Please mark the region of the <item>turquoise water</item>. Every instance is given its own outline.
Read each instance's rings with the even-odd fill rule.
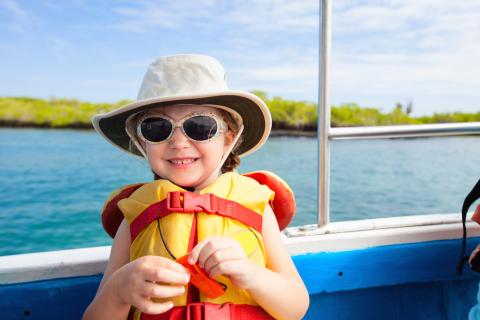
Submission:
[[[120,186],[131,183],[151,180],[151,174],[145,162],[123,153],[106,142],[92,131],[25,129],[0,129],[0,255],[104,245],[111,244],[110,240],[102,229],[99,215],[104,201],[110,192]],[[331,164],[331,209],[332,221],[432,213],[449,213],[458,212],[464,197],[480,176],[480,137],[451,137],[412,139],[340,141],[333,142]],[[295,138],[279,137],[270,139],[260,151],[242,160],[241,172],[261,169],[274,171],[281,176],[290,184],[296,195],[298,211],[292,225],[310,224],[316,222],[317,188],[317,140],[312,138]]]

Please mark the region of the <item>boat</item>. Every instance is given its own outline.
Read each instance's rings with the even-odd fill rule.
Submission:
[[[328,100],[328,82],[330,23],[330,0],[322,0],[321,4],[322,26],[321,34],[319,114],[318,139],[319,148],[318,201],[318,220],[316,224],[287,228],[282,236],[310,294],[310,306],[305,319],[466,319],[471,307],[475,305],[480,275],[465,267],[461,276],[455,273],[462,242],[462,222],[461,213],[403,216],[355,221],[331,222],[329,216],[329,144],[336,139],[370,139],[423,137],[480,134],[480,123],[469,123],[349,128],[331,128]],[[25,254],[0,257],[0,309],[3,315],[1,319],[80,319],[85,309],[94,296],[109,256],[110,246]],[[467,219],[468,236],[466,243],[466,252],[471,252],[480,241],[480,229],[476,223]]]

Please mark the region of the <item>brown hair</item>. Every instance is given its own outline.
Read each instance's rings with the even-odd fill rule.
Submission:
[[[240,157],[236,154],[237,148],[242,142],[242,137],[240,136],[237,141],[235,145],[222,166],[221,171],[223,173],[234,171],[240,164]],[[234,138],[238,133],[240,128],[238,123],[234,119],[233,117],[228,111],[218,108],[227,127],[227,131],[232,131]],[[139,112],[130,118],[126,123],[126,129],[128,133],[141,144],[140,139],[138,139],[136,128],[138,124],[138,121],[145,112]],[[152,171],[154,175],[154,180],[162,179],[156,173]],[[133,148],[133,143],[130,139],[130,144],[129,149],[132,150]]]
[[[230,172],[236,169],[240,164],[240,157],[236,154],[237,148],[241,143],[242,137],[240,136],[235,145],[222,166],[221,171],[223,173]],[[227,126],[227,130],[232,131],[234,138],[238,133],[240,129],[238,123],[235,122],[234,119],[230,113],[222,109],[221,112],[224,120]]]

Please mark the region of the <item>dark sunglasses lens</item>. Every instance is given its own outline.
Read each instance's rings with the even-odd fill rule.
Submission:
[[[159,142],[163,141],[168,138],[172,130],[172,126],[171,122],[165,119],[161,118],[148,118],[143,120],[140,126],[141,132],[144,138],[152,142]]]
[[[217,125],[215,119],[209,116],[195,116],[183,122],[183,127],[185,134],[192,139],[198,141],[205,141],[215,136],[218,130]]]

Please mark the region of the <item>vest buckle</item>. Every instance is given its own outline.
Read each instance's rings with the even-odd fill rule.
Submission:
[[[199,212],[216,213],[216,205],[215,196],[212,194],[206,194],[202,195],[190,192],[185,192],[184,195],[183,204],[184,212],[192,213],[195,212]]]
[[[193,213],[198,212],[215,213],[217,210],[217,203],[215,195],[211,194],[206,194],[202,195],[191,192],[173,191],[175,192],[168,192],[166,200],[167,210],[170,212]]]
[[[167,210],[170,212],[184,212],[184,209],[181,202],[181,198],[182,192],[178,191],[173,191],[175,192],[168,192],[167,195],[166,202]]]

